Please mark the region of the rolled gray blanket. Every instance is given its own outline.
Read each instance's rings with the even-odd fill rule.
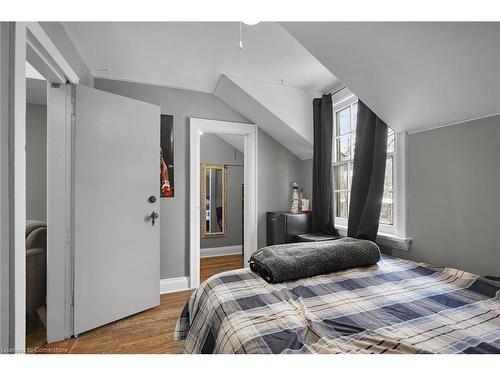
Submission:
[[[305,242],[275,245],[262,248],[254,253],[250,259],[250,268],[271,284],[329,273],[345,269],[371,265],[377,263],[380,259],[380,249],[373,241],[345,237],[336,240],[317,242]]]

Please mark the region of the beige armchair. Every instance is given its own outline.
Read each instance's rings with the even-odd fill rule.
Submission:
[[[46,278],[47,270],[46,252],[47,227],[40,227],[31,231],[26,237],[26,314],[29,316],[33,316],[38,308],[44,305],[46,298]]]

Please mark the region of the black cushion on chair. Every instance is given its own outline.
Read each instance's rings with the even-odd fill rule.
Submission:
[[[333,240],[341,238],[340,236],[330,235],[332,234],[320,233],[309,233],[305,234],[300,234],[296,236],[296,240],[299,242],[315,242]]]

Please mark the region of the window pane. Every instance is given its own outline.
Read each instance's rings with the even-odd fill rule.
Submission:
[[[351,158],[354,158],[355,150],[356,134],[357,114],[358,104],[357,102],[352,105],[351,133]]]
[[[348,217],[348,193],[346,192],[336,192],[335,194],[336,206],[336,217],[339,217],[347,219]]]
[[[348,176],[348,190],[351,190],[352,185],[353,169],[353,162],[349,163]]]
[[[350,125],[351,117],[351,111],[350,107],[346,107],[348,108],[345,108],[340,111],[336,112],[336,126],[337,124],[336,134],[337,136],[346,134],[350,132],[351,130],[351,123]]]
[[[352,158],[351,151],[350,135],[345,135],[340,137],[336,138],[336,148],[337,152],[336,157],[336,161],[339,161],[348,160]]]
[[[335,190],[347,190],[348,188],[347,182],[348,174],[348,168],[347,164],[341,164],[343,165],[338,165],[334,167]]]
[[[386,162],[386,166],[384,184],[384,190],[392,190],[393,188],[393,157],[391,156],[387,158]]]
[[[393,223],[393,193],[392,191],[390,192],[384,192],[382,202],[380,218],[380,223],[385,224],[392,225]]]
[[[356,127],[357,119],[357,114],[358,104],[357,102],[352,105],[352,122],[351,131],[355,131]]]
[[[350,156],[351,154],[351,159],[355,158],[354,157],[355,150],[356,132],[354,132],[350,134],[351,140],[351,151]]]
[[[389,127],[387,146],[387,153],[394,152],[395,140],[395,135],[394,131],[390,128]]]

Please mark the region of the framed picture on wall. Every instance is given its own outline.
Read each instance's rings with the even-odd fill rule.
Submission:
[[[174,142],[173,119],[173,115],[167,115],[161,114],[160,131],[160,197],[174,197]]]

